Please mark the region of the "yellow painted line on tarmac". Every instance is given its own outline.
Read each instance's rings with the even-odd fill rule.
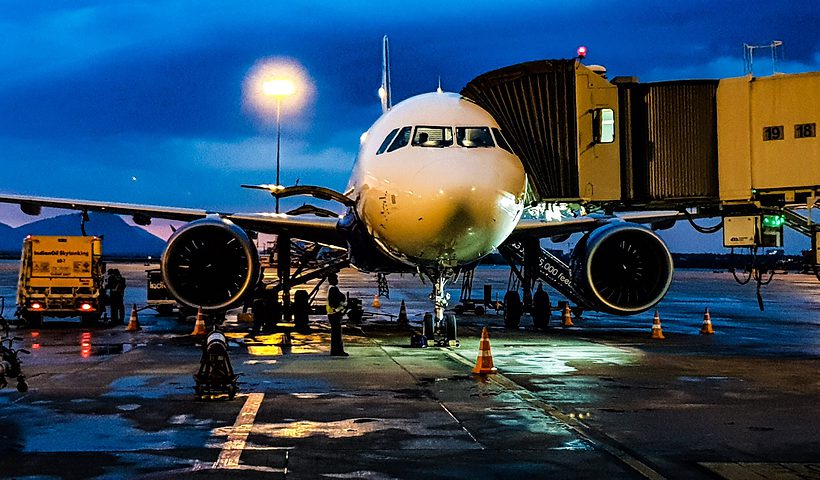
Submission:
[[[240,469],[239,460],[242,453],[246,446],[247,440],[253,426],[258,411],[264,398],[264,393],[250,393],[233,426],[227,440],[223,445],[217,461],[213,464],[212,468],[217,469]]]

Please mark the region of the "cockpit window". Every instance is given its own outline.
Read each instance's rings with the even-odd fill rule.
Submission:
[[[411,127],[407,126],[401,129],[395,137],[394,141],[392,143],[386,151],[391,152],[408,145],[410,139],[411,133]]]
[[[413,142],[413,146],[430,147],[447,147],[453,145],[452,131],[451,127],[427,126],[417,126]]]
[[[490,130],[488,127],[456,127],[456,136],[458,145],[469,148],[488,147],[493,147],[494,145]]]
[[[498,146],[507,151],[513,153],[511,148],[499,129],[494,127],[492,130],[496,140]]]
[[[397,127],[388,134],[379,148],[376,153],[377,156],[385,152],[393,139],[396,135],[399,129]]]

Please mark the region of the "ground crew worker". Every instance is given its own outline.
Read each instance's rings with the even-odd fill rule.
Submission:
[[[256,335],[265,331],[269,325],[271,316],[270,301],[268,294],[266,290],[266,286],[260,279],[256,287],[252,304],[253,326],[249,338],[255,339]]]
[[[112,324],[125,324],[124,313],[125,309],[124,304],[124,291],[126,287],[126,282],[118,269],[109,269],[105,289],[108,290],[108,301],[110,308],[110,316]]]
[[[330,274],[328,277],[329,288],[327,294],[327,304],[326,309],[331,329],[331,344],[330,355],[335,356],[349,356],[344,350],[341,321],[345,311],[346,305],[346,296],[342,294],[337,285],[338,281],[336,274]]]
[[[533,310],[532,315],[534,327],[536,329],[546,328],[549,326],[550,310],[549,296],[543,289],[542,284],[539,282],[537,290],[533,296]]]

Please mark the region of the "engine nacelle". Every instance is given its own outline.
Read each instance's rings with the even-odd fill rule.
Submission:
[[[163,279],[171,295],[184,305],[196,309],[201,307],[205,311],[213,311],[224,310],[239,303],[248,292],[253,290],[259,277],[260,267],[258,253],[245,231],[226,219],[215,216],[208,217],[194,221],[177,230],[170,238],[162,257],[161,267]]]
[[[586,234],[578,243],[573,253],[572,268],[576,285],[591,305],[605,312],[620,315],[631,315],[645,311],[657,304],[665,295],[672,281],[673,264],[670,252],[662,239],[646,227],[634,223],[619,222],[609,224]]]

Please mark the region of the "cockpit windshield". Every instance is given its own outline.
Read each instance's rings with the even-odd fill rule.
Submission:
[[[513,153],[511,148],[499,129],[494,127],[492,130],[495,136],[498,146],[507,151]]]
[[[453,146],[453,128],[455,128],[456,144],[461,147],[470,148],[492,148],[497,146],[511,153],[512,150],[498,128],[482,126],[459,127],[441,126],[406,126],[392,130],[386,136],[375,154],[379,155],[397,150],[410,144],[412,138],[412,145],[418,147],[435,147],[440,148]]]
[[[395,137],[395,138],[386,151],[391,152],[405,146],[409,143],[411,131],[411,127],[407,126],[401,129]]]
[[[494,143],[490,131],[489,127],[456,127],[456,136],[458,145],[469,148],[489,147],[493,147]]]
[[[453,145],[452,131],[451,127],[429,126],[418,126],[416,129],[412,144],[413,146],[430,147],[447,147]]]
[[[399,129],[397,128],[391,131],[384,140],[375,154],[378,155],[383,154],[387,149],[393,139],[396,135]]]

